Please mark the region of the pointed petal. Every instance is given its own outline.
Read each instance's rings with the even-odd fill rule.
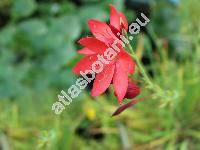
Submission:
[[[112,5],[110,5],[110,25],[114,27],[119,31],[121,31],[123,27],[127,32],[128,28],[128,22],[125,16],[122,12],[117,11],[117,9]]]
[[[118,99],[119,104],[121,104],[124,97],[126,93],[128,85],[128,72],[124,67],[124,61],[120,59],[118,59],[116,63],[115,72],[113,79],[113,82],[115,93]]]
[[[101,73],[97,74],[94,82],[92,92],[91,90],[91,95],[93,96],[97,96],[105,92],[106,90],[109,86],[112,80],[115,68],[115,65],[114,64],[110,64],[105,66],[103,71]]]
[[[117,40],[117,38],[112,32],[110,28],[106,23],[96,20],[89,20],[88,23],[91,31],[94,36],[101,41],[107,44],[113,43],[116,38]]]
[[[95,54],[93,51],[85,47],[77,51],[77,53],[82,54],[88,55]]]
[[[120,24],[121,28],[124,28],[127,32],[128,28],[128,22],[124,14],[120,12],[119,14],[120,16]]]
[[[119,59],[123,59],[121,60],[124,61],[124,68],[127,68],[129,73],[132,74],[134,73],[135,69],[135,63],[131,57],[127,52],[126,53],[124,49],[119,55]]]
[[[120,106],[112,115],[113,116],[114,116],[118,115],[128,108],[132,106],[133,106],[139,102],[146,100],[145,96],[144,98],[136,99],[138,100],[134,99],[132,100],[128,103]]]
[[[120,31],[120,19],[119,14],[115,7],[114,6],[110,4],[109,7],[110,5],[110,25],[114,27],[119,31]]]
[[[112,115],[113,116],[119,115],[121,113],[128,108],[138,103],[138,101],[136,100],[132,100],[132,101],[119,107]]]
[[[87,56],[83,58],[77,63],[73,69],[73,73],[78,74],[80,74],[80,70],[81,71],[85,72],[87,70],[91,70],[92,66],[92,63],[96,61],[97,60],[97,56],[95,55],[90,55],[88,56]]]
[[[86,47],[91,50],[95,53],[98,53],[99,54],[104,52],[108,47],[104,43],[93,37],[85,37],[87,38],[83,38],[78,41],[79,45],[80,43],[81,45]]]

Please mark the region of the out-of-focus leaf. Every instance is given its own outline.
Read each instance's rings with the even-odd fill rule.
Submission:
[[[59,15],[61,14],[73,12],[76,8],[75,8],[74,4],[68,1],[60,3],[50,3],[52,2],[46,3],[41,3],[38,7],[39,12],[45,15]]]
[[[32,19],[27,21],[26,21],[19,24],[18,31],[17,40],[19,40],[19,38],[25,38],[26,41],[29,42],[34,49],[35,50],[41,50],[43,48],[45,37],[48,31],[48,29],[44,21],[37,19]],[[22,42],[21,44],[23,44]]]
[[[73,44],[72,46],[72,43],[66,41],[66,42],[57,47],[57,49],[48,54],[44,61],[44,68],[51,69],[49,70],[54,70],[54,71],[59,69],[60,67],[65,66],[70,62],[73,57],[75,57],[76,54],[75,49]]]
[[[14,59],[14,58],[12,53],[8,51],[4,51],[1,53],[0,62],[1,65],[0,70],[0,83],[1,81],[0,88],[0,98],[14,97],[17,96],[24,95],[26,94],[26,90],[25,86],[22,85],[22,81],[27,75],[27,71],[29,70],[30,66],[28,63],[24,63],[18,66],[11,65]]]
[[[66,15],[59,17],[55,19],[52,19],[51,22],[50,29],[51,33],[56,34],[60,36],[66,40],[73,40],[77,39],[80,34],[81,30],[80,21],[79,23],[79,18],[75,15]]]
[[[87,24],[87,20],[92,19],[97,19],[103,21],[104,21],[108,19],[108,12],[107,12],[103,9],[104,8],[98,5],[93,5],[91,6],[85,6],[81,8],[80,9],[79,11],[81,22],[82,23],[84,27],[85,27],[89,26]]]
[[[15,19],[17,19],[30,16],[36,9],[37,5],[36,6],[35,0],[13,0],[11,11],[12,17]]]
[[[165,36],[165,37],[169,36],[169,33],[175,33],[179,31],[180,27],[180,18],[178,18],[178,13],[177,9],[176,9],[167,3],[165,2],[166,5],[164,9],[163,6],[162,6],[164,2],[157,2],[156,8],[154,12],[152,14],[152,19],[151,19],[155,29],[156,33],[160,36]]]
[[[0,45],[3,46],[8,46],[12,43],[13,39],[13,37],[16,31],[16,27],[12,25],[8,25],[10,26],[7,26],[3,29],[0,31]]]

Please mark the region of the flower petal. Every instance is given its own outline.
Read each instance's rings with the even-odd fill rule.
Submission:
[[[97,60],[97,56],[95,55],[91,55],[87,56],[81,59],[76,65],[73,69],[73,73],[78,74],[80,74],[80,71],[85,72],[87,70],[91,70],[92,66],[92,63],[96,61]]]
[[[89,20],[88,23],[91,31],[94,36],[101,41],[107,44],[111,44],[110,43],[112,44],[117,38],[112,32],[110,28],[106,23],[96,20]]]
[[[128,28],[128,22],[124,14],[120,12],[119,11],[120,19],[120,23],[121,29],[124,28],[127,32]]]
[[[132,99],[136,97],[138,94],[139,96],[140,90],[140,89],[136,84],[129,80],[128,85],[127,91],[125,97],[125,98]]]
[[[77,51],[77,53],[82,54],[88,55],[95,54],[93,51],[85,47]]]
[[[126,53],[124,49],[122,52],[122,49],[120,54],[119,52],[119,59],[123,59],[121,60],[124,61],[124,68],[127,68],[129,73],[132,74],[134,73],[135,69],[135,63],[131,57],[127,52]]]
[[[125,64],[123,60],[122,59],[118,59],[116,63],[115,72],[113,79],[113,82],[115,93],[118,99],[119,104],[121,104],[124,97],[126,93],[128,85],[128,72],[124,65]]]
[[[123,27],[127,32],[128,28],[128,23],[126,18],[124,14],[118,11],[117,10],[113,5],[110,5],[110,25],[116,28],[117,29],[119,30],[117,31],[121,31]]]
[[[79,45],[80,43],[81,45],[86,47],[91,50],[95,53],[98,53],[99,54],[104,52],[108,47],[104,43],[93,37],[85,37],[87,38],[83,38],[78,41]]]
[[[134,99],[128,103],[121,106],[111,115],[114,116],[118,115],[128,108],[132,106],[133,106],[139,102],[144,100],[144,98],[137,100]]]
[[[110,4],[109,7],[110,5],[110,25],[114,27],[119,31],[120,31],[120,19],[119,14],[115,7],[114,6]]]
[[[96,75],[96,77],[94,81],[93,88],[91,92],[92,97],[93,96],[97,96],[105,92],[106,90],[109,86],[112,80],[115,68],[115,66],[113,63],[105,66],[104,65],[104,70],[100,73]]]

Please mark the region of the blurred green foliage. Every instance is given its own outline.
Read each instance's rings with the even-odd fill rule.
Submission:
[[[87,25],[87,20],[91,18],[99,19],[103,21],[108,21],[109,17],[109,3],[114,4],[119,10],[123,10],[128,18],[129,22],[134,21],[136,15],[133,11],[125,9],[124,1],[110,0],[105,0],[101,1],[95,0],[72,1],[58,0],[0,0],[0,37],[0,149],[6,150],[15,149],[19,150],[34,149],[65,149],[123,149],[127,148],[140,150],[147,149],[165,149],[196,150],[200,149],[200,121],[199,117],[200,109],[200,80],[199,76],[200,72],[200,33],[199,10],[200,4],[198,0],[184,0],[180,1],[172,0],[159,0],[141,1],[149,3],[151,12],[150,17],[151,22],[148,27],[149,33],[158,48],[155,52],[151,45],[151,41],[147,35],[141,34],[135,37],[132,43],[135,50],[142,51],[144,56],[150,59],[151,63],[146,66],[149,71],[153,72],[153,81],[160,85],[164,89],[169,89],[175,93],[174,99],[167,102],[151,100],[151,98],[143,102],[132,109],[126,110],[121,116],[114,118],[110,117],[111,113],[116,109],[117,103],[112,94],[104,95],[99,97],[94,101],[89,95],[87,91],[82,93],[80,97],[74,100],[70,106],[66,108],[61,116],[56,116],[51,109],[51,105],[57,100],[57,96],[61,89],[66,89],[74,83],[75,76],[71,72],[72,66],[78,61],[79,57],[76,53],[77,46],[76,42],[79,38],[90,34]],[[159,49],[168,53],[165,57],[165,62],[161,62],[159,56]],[[131,0],[137,7],[137,0]],[[144,88],[143,93],[149,93]]]

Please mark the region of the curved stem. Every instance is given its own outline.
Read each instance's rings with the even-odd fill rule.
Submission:
[[[142,63],[135,53],[130,44],[130,43],[131,42],[127,43],[127,48],[130,53],[131,57],[133,58],[136,63],[139,70],[142,75],[144,81],[147,85],[147,87],[155,93],[155,97],[157,97],[162,98],[168,100],[166,99],[171,99],[170,92],[171,91],[165,91],[156,84],[154,84],[148,75]],[[122,30],[124,36],[128,39],[128,36],[126,30]]]
[[[133,50],[131,44],[130,46],[130,41],[127,46],[130,53],[131,53],[131,57],[135,60],[138,67],[143,77],[143,78],[147,83],[150,87],[153,87],[154,84],[152,82],[146,72],[141,62],[138,58]],[[127,36],[127,33],[124,34]]]
[[[142,64],[138,58],[135,54],[131,54],[132,58],[135,60],[138,67],[143,77],[143,78],[151,88],[153,86],[153,84],[146,72]]]
[[[141,74],[142,74],[143,78],[143,79],[148,86],[148,88],[159,93],[163,93],[163,90],[157,85],[152,82],[145,69],[144,68],[144,67],[140,60],[137,56],[132,48],[131,44],[130,46],[130,41],[127,45],[127,47],[129,51],[132,58],[133,58],[137,65]],[[126,38],[128,39],[128,36],[126,31],[124,30],[122,31]]]

